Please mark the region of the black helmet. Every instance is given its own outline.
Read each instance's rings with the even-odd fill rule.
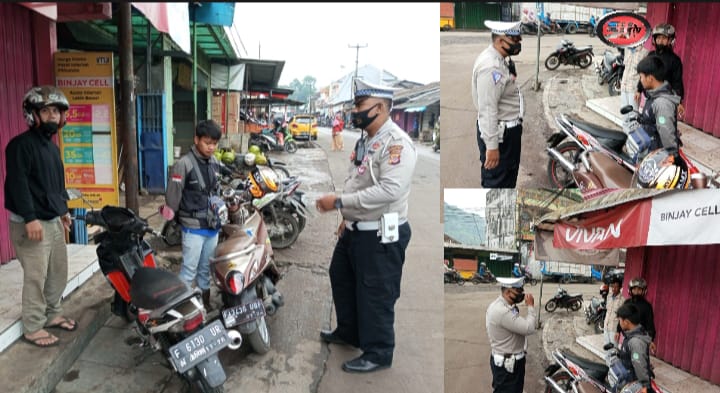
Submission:
[[[629,288],[631,289],[635,287],[638,287],[642,289],[647,289],[647,284],[646,280],[641,277],[636,277],[631,280],[629,284]]]
[[[62,91],[56,87],[51,85],[47,85],[45,86],[41,86],[33,87],[26,92],[23,99],[23,114],[27,123],[31,127],[36,126],[36,120],[34,112],[48,106],[54,105],[58,107],[63,113],[69,109],[69,103],[66,97]],[[65,118],[63,114],[60,127],[64,126]]]
[[[279,118],[275,118],[273,121],[273,125],[276,127],[280,127],[282,123],[282,120]]]

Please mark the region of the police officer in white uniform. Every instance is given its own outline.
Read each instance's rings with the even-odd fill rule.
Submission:
[[[501,295],[488,308],[486,314],[486,328],[491,348],[490,366],[493,377],[492,385],[494,393],[522,393],[524,384],[527,343],[526,337],[535,333],[535,320],[534,297],[530,294],[524,294],[523,283],[525,278],[506,278],[498,277],[497,281],[501,287]],[[528,307],[527,316],[523,319],[517,305],[525,301]]]
[[[356,80],[352,118],[353,126],[364,131],[350,158],[349,172],[341,195],[329,194],[317,199],[317,209],[322,212],[340,209],[343,219],[338,231],[339,238],[334,250],[329,271],[338,326],[334,331],[321,331],[321,339],[329,343],[346,344],[358,347],[363,351],[363,355],[342,364],[345,372],[370,372],[392,366],[394,345],[394,305],[400,294],[400,285],[405,252],[411,236],[411,231],[407,218],[410,187],[417,157],[415,146],[405,131],[390,119],[393,94],[391,89]]]
[[[509,56],[520,54],[521,46],[521,22],[503,22],[485,21],[485,25],[492,30],[492,44],[477,57],[473,68],[472,85],[473,102],[478,112],[476,124],[478,133],[477,138],[482,166],[481,171],[481,183],[483,188],[515,188],[520,164],[523,106],[523,98],[515,82],[516,72],[514,64]]]

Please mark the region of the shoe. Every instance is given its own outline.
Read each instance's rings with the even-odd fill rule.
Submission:
[[[363,358],[362,356],[357,358],[343,363],[342,368],[345,371],[351,373],[367,373],[384,369],[391,367],[391,363],[382,364],[378,364]]]
[[[328,343],[336,344],[341,345],[352,345],[347,342],[341,338],[333,331],[325,330],[321,330],[320,333],[320,338],[324,341]]]

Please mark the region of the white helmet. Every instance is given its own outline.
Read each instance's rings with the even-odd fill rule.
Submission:
[[[247,153],[244,157],[244,161],[247,166],[253,166],[255,163],[256,158],[255,154],[251,153]]]

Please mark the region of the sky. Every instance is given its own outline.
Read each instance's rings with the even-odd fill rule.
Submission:
[[[464,188],[444,188],[444,202],[462,209],[468,211],[484,216],[485,216],[485,206],[487,189],[480,189],[474,188],[470,189]]]
[[[355,70],[356,49],[348,45],[368,46],[359,50],[358,68],[368,64],[384,69],[399,78],[426,84],[440,80],[439,49],[439,3],[235,3],[235,14],[234,23],[247,53],[241,53],[241,57],[268,60],[284,60],[285,64],[278,84],[286,87],[294,79],[301,80],[308,75],[316,78],[316,88],[321,88]]]

